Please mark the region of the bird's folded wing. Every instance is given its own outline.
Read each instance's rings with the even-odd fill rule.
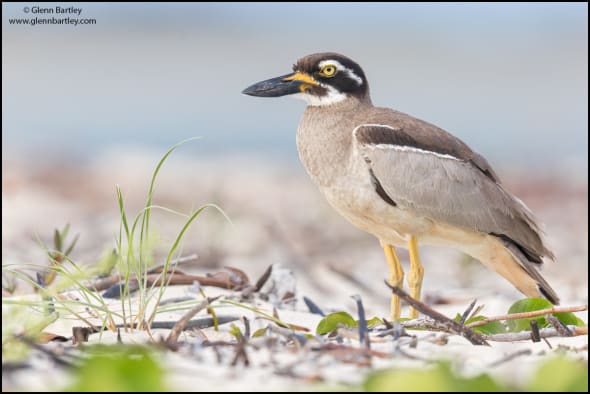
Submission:
[[[367,124],[356,127],[353,133],[355,146],[368,164],[374,176],[388,196],[399,208],[413,210],[417,215],[427,217],[435,221],[490,234],[500,235],[510,238],[529,251],[539,256],[543,256],[546,250],[541,241],[535,222],[527,208],[503,189],[492,177],[470,160],[432,149],[426,149],[424,144],[414,140],[411,133],[400,128],[384,125]],[[388,134],[387,143],[383,143],[383,132]]]

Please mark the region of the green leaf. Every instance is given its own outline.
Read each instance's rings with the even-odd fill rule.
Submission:
[[[585,326],[586,324],[580,319],[570,312],[563,312],[559,313],[554,313],[553,316],[554,316],[564,324],[566,325]]]
[[[530,384],[527,391],[578,392],[588,392],[588,367],[587,362],[577,361],[562,357],[558,357],[547,361],[539,367],[535,374],[533,379]]]
[[[252,335],[253,338],[260,337],[264,336],[265,335],[267,331],[267,327],[263,328],[261,328],[255,331]]]
[[[508,312],[509,314],[529,312],[545,309],[552,308],[553,306],[549,301],[543,298],[528,298],[516,302],[509,308]],[[548,323],[544,316],[536,316],[538,317],[509,320],[507,322],[510,331],[514,332],[525,331],[530,331],[530,322],[533,320],[537,320],[538,326],[540,328],[546,327]]]
[[[369,328],[373,328],[377,326],[385,324],[381,321],[383,320],[377,317],[374,317],[368,320],[367,321],[367,327]],[[358,321],[356,321],[357,323],[358,326]]]
[[[364,390],[383,392],[389,391],[404,392],[453,392],[458,391],[469,392],[492,391],[503,391],[502,387],[486,374],[484,374],[471,378],[466,378],[455,375],[448,362],[441,362],[431,369],[396,369],[381,371],[376,373],[370,374],[364,383]]]
[[[491,334],[506,333],[506,328],[502,323],[498,321],[494,321],[483,325],[470,328],[475,332],[488,335]],[[480,315],[467,319],[463,325],[467,325],[477,321],[485,320],[487,318],[483,315]],[[461,314],[457,313],[454,320],[460,323],[462,316]]]
[[[70,244],[70,245],[66,250],[64,253],[65,256],[69,256],[74,248],[79,238],[79,235],[81,234],[76,234],[76,235],[73,240]]]
[[[57,228],[54,231],[54,246],[56,251],[61,252],[62,250],[62,238],[60,233]]]
[[[394,369],[377,372],[369,375],[363,385],[363,391],[372,392],[440,392],[451,391],[451,385],[447,376],[437,369],[432,370],[400,369]]]
[[[140,392],[144,391],[163,392],[170,389],[164,384],[164,370],[154,360],[153,353],[145,347],[120,345],[108,346],[99,345],[89,348],[91,356],[82,358],[82,364],[74,372],[74,383],[66,389],[66,391],[77,392]]]
[[[232,323],[230,328],[229,333],[230,334],[235,337],[238,341],[241,341],[243,338],[244,337],[239,327],[236,325]]]
[[[357,327],[357,322],[353,319],[351,315],[345,312],[336,312],[328,315],[323,318],[318,324],[316,331],[317,334],[322,335],[330,333],[336,329],[341,325],[349,327]]]
[[[497,321],[493,321],[486,324],[480,326],[472,327],[473,331],[483,334],[497,334],[506,332],[506,328],[501,322]],[[486,319],[486,316],[479,315],[471,318],[466,321],[464,325],[467,325],[477,321],[481,321]]]

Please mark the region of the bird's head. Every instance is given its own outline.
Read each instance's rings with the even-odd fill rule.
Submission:
[[[245,89],[242,93],[253,96],[264,97],[277,97],[289,95],[304,99],[311,106],[322,106],[334,104],[350,98],[361,100],[368,100],[368,84],[364,72],[356,62],[342,55],[335,53],[318,53],[301,58],[293,67],[293,72],[289,74],[256,83]]]

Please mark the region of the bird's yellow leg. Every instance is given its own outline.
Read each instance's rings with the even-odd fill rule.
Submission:
[[[390,273],[390,277],[389,281],[390,285],[402,287],[403,285],[403,279],[404,273],[401,264],[393,246],[387,244],[383,241],[380,242],[384,250]],[[390,318],[394,321],[399,320],[401,313],[401,299],[396,295],[392,293],[391,300]]]
[[[410,261],[410,270],[407,278],[411,297],[419,301],[420,300],[422,283],[423,281],[424,269],[420,260],[417,240],[413,235],[408,242],[408,246]],[[409,318],[418,318],[418,311],[410,306]]]

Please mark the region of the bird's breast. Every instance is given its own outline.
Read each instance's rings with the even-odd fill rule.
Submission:
[[[348,132],[348,128],[336,120],[327,120],[321,117],[317,118],[309,115],[306,111],[297,131],[297,146],[300,159],[304,167],[309,175],[316,184],[321,187],[328,187],[338,182],[340,178],[346,176],[348,169],[348,164],[351,152],[352,140],[352,131]]]
[[[297,145],[300,159],[308,174],[324,195],[327,200],[340,214],[357,227],[378,237],[392,244],[403,245],[411,235],[427,232],[432,223],[429,219],[417,217],[410,211],[386,202],[377,192],[370,173],[368,165],[358,151],[354,149],[352,132],[356,124],[348,119],[335,116],[330,117],[314,111],[306,110],[297,132]]]

